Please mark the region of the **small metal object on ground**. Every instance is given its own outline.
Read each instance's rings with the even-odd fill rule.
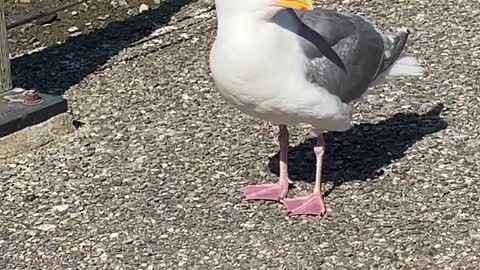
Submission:
[[[8,94],[8,93],[3,95],[3,100],[9,103],[9,104],[14,103],[20,103],[20,102],[26,105],[35,105],[40,104],[43,100],[38,91],[34,89],[27,90],[22,88],[15,88],[10,91],[10,92],[15,94]]]
[[[24,92],[24,96],[23,103],[26,105],[35,105],[40,104],[43,100],[41,96],[39,94],[37,90],[27,90]]]
[[[68,105],[66,100],[62,97],[39,93],[37,90],[24,90],[16,88],[0,96],[0,138],[20,130],[29,126],[32,126],[45,121],[68,110]]]

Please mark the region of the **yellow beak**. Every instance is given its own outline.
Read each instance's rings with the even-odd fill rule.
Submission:
[[[282,7],[287,8],[289,8],[301,11],[305,11],[312,10],[313,8],[313,1],[311,0],[276,0],[277,4]]]

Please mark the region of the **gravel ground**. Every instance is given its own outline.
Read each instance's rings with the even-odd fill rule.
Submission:
[[[406,25],[414,32],[409,50],[416,53],[427,68],[426,75],[418,79],[400,79],[380,87],[364,102],[357,104],[356,126],[347,132],[330,134],[327,141],[326,188],[329,211],[326,218],[290,218],[278,203],[243,202],[238,188],[250,183],[274,181],[278,172],[277,127],[241,114],[225,102],[213,87],[208,68],[208,53],[215,34],[215,15],[208,1],[163,3],[156,9],[129,18],[38,52],[16,58],[14,68],[17,83],[65,94],[70,103],[71,111],[80,126],[75,134],[29,154],[0,163],[0,265],[2,269],[480,269],[479,145],[480,111],[478,92],[480,73],[480,3],[473,1],[416,1],[412,0],[342,1],[327,0],[323,6],[364,12],[385,29]],[[312,133],[307,127],[292,128],[291,154],[292,178],[298,180],[293,195],[311,192],[314,169]],[[24,67],[32,63],[37,64],[35,73]]]
[[[147,5],[150,9],[155,8],[164,0],[89,0],[82,4],[78,5],[57,13],[18,27],[13,31],[9,31],[9,39],[11,46],[11,50],[13,54],[20,53],[33,48],[41,48],[55,45],[64,41],[70,37],[74,37],[82,34],[88,34],[115,22],[121,22],[138,13],[141,5]],[[47,11],[65,4],[75,2],[79,0],[4,0],[6,10],[7,24],[17,20],[25,15],[41,11]],[[121,28],[125,31],[129,29],[134,32],[131,25],[123,24]],[[139,27],[144,28],[147,26],[145,22]],[[143,18],[145,21],[149,18]]]

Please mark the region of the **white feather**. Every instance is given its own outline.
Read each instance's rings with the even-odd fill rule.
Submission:
[[[386,79],[393,79],[393,77],[404,76],[420,76],[424,73],[424,68],[420,66],[416,58],[412,56],[405,55],[400,57],[394,63],[390,68],[385,71]]]
[[[423,75],[424,69],[418,62],[417,58],[409,55],[402,55],[386,70],[381,74],[377,78],[370,86],[371,87],[382,84],[388,81],[395,79],[396,77],[407,76],[419,76]]]

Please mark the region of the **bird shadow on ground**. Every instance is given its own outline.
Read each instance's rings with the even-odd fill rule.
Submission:
[[[345,132],[331,132],[325,135],[326,149],[323,171],[323,179],[334,182],[332,189],[327,191],[327,195],[343,183],[351,181],[363,181],[376,178],[383,173],[383,168],[404,156],[409,147],[427,135],[435,133],[447,127],[447,122],[440,118],[440,114],[445,105],[439,103],[426,113],[421,115],[414,113],[400,113],[375,124],[364,123],[353,127]],[[291,180],[313,182],[316,168],[316,162],[313,150],[316,138],[310,138],[289,150],[289,173]],[[279,152],[271,158],[268,165],[272,173],[279,175]]]
[[[123,21],[113,22],[104,28],[91,33],[69,38],[64,43],[52,46],[40,51],[18,57],[11,60],[13,86],[29,89],[36,89],[40,92],[55,95],[62,95],[72,86],[77,84],[90,74],[96,71],[112,57],[135,42],[147,36],[155,30],[167,24],[172,16],[182,8],[195,0],[171,0],[164,2],[157,8],[130,17]]]

